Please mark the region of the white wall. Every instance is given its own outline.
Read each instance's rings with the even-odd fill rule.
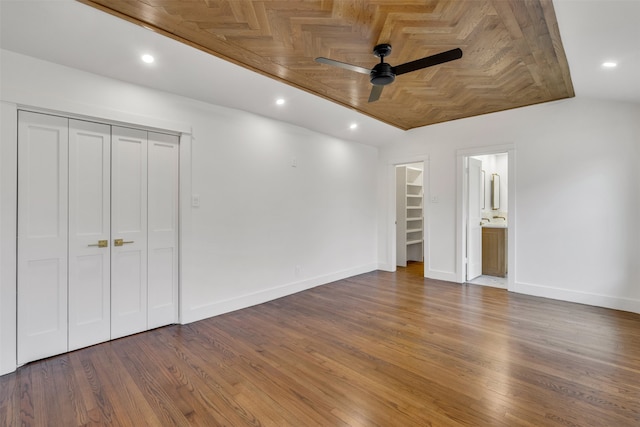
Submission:
[[[212,122],[208,113],[193,121],[194,129],[203,129],[203,134],[194,131],[193,158],[193,193],[201,196],[201,207],[192,211],[194,256],[184,257],[184,277],[189,285],[189,312],[185,313],[185,320],[194,320],[247,305],[255,293],[268,293],[273,297],[356,273],[376,269],[376,173],[377,149],[342,141],[258,117],[228,111],[215,114],[226,122],[224,127]]]
[[[2,191],[0,202],[0,261],[2,268],[0,279],[0,374],[15,370],[15,311],[15,279],[9,271],[15,271],[15,216],[15,163],[16,123],[14,115],[17,104],[182,132],[181,149],[181,321],[186,323],[261,302],[376,268],[377,226],[377,148],[340,140],[273,120],[112,80],[1,50],[2,122],[0,172]],[[200,195],[200,207],[190,207],[190,194]]]
[[[640,157],[640,105],[574,98],[411,130],[402,142],[382,150],[379,166],[381,180],[379,214],[379,264],[386,265],[385,247],[389,245],[389,219],[386,204],[391,187],[385,172],[389,164],[405,158],[424,156],[430,158],[428,182],[430,195],[437,195],[439,203],[429,203],[427,214],[427,238],[429,242],[427,277],[458,277],[456,211],[458,202],[456,160],[458,150],[505,144],[515,145],[514,179],[508,186],[515,186],[516,218],[510,211],[509,230],[515,230],[515,263],[512,291],[640,312],[640,285],[639,257],[640,180],[638,164]]]

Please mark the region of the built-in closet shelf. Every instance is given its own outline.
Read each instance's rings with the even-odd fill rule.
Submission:
[[[396,167],[396,232],[397,266],[406,266],[407,261],[423,261],[423,255],[423,173],[422,169],[413,165],[402,165]]]
[[[421,182],[417,180],[422,179],[422,169],[417,168],[413,167],[407,166],[405,171],[406,173],[406,183],[417,184],[421,184]]]

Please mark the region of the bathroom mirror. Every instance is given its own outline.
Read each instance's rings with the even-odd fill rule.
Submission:
[[[498,174],[492,174],[491,185],[491,202],[492,210],[498,210],[500,207],[500,178]]]
[[[481,183],[482,181],[481,190],[481,197],[482,209],[486,209],[486,196],[485,192],[486,184],[485,170],[481,170]]]

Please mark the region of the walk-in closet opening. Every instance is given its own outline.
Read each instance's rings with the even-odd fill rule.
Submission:
[[[425,254],[424,235],[425,226],[424,203],[424,162],[410,163],[395,166],[396,178],[396,266],[401,267],[410,267],[410,271],[424,275],[424,258]]]

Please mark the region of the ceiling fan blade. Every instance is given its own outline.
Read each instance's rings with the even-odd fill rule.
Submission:
[[[323,57],[319,57],[315,59],[316,62],[323,63],[329,65],[338,67],[363,74],[370,75],[371,70],[366,68],[338,61]]]
[[[372,88],[368,101],[369,102],[373,102],[377,101],[380,97],[384,86],[380,85],[373,85]]]
[[[399,75],[425,68],[447,62],[458,59],[462,57],[462,51],[459,47],[451,50],[406,63],[391,68],[395,75]]]

